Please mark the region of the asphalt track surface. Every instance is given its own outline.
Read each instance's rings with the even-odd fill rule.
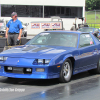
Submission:
[[[100,75],[98,74],[91,75],[87,72],[79,74],[73,76],[71,81],[68,83],[58,83],[60,82],[56,79],[44,80],[38,80],[20,79],[9,79],[5,77],[0,76],[0,100],[100,100]]]

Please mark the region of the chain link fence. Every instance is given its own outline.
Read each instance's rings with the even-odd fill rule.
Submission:
[[[91,11],[86,11],[85,14],[86,22],[90,27],[99,28],[100,28],[100,10],[95,10]]]

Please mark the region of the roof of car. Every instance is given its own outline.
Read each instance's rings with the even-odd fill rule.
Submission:
[[[76,31],[64,30],[55,30],[51,31],[45,31],[40,33],[45,33],[43,32],[48,33],[62,33],[60,32],[65,33],[72,33],[77,34],[88,33],[86,32]]]
[[[83,28],[87,28],[96,29],[98,28],[88,27],[80,27]]]

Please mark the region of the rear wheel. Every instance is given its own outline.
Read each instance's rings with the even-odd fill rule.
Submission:
[[[96,73],[100,74],[100,58],[97,64],[97,68],[95,70]]]
[[[71,59],[66,59],[63,64],[62,67],[60,74],[60,79],[59,77],[60,82],[64,82],[62,83],[69,82],[71,80],[72,72],[72,64],[70,60]]]

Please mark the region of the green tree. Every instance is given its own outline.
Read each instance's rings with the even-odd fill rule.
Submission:
[[[96,7],[96,4],[97,0],[86,0],[86,10],[94,10],[92,9]]]
[[[98,10],[100,10],[100,0],[97,0],[95,9]]]
[[[86,10],[93,10],[96,9],[94,10],[100,9],[100,0],[86,0]]]

